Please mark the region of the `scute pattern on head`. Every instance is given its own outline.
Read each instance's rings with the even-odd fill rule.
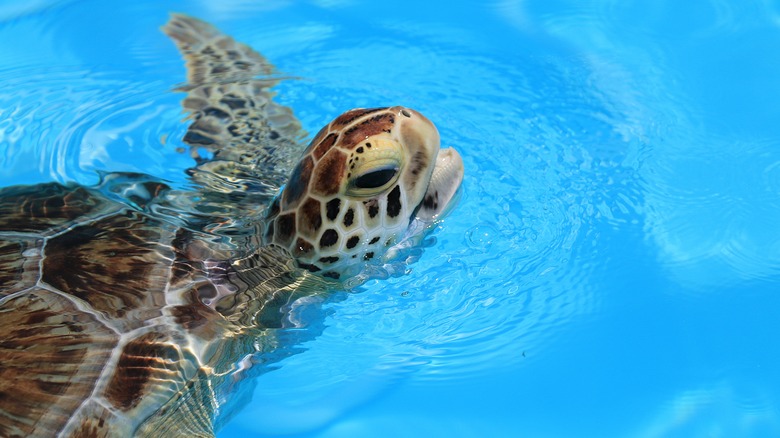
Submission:
[[[336,148],[331,148],[316,165],[316,167],[311,188],[312,194],[320,196],[331,196],[338,193],[343,183],[347,154]]]
[[[296,184],[292,185],[285,191],[284,200],[287,205],[297,205],[303,195],[307,191],[312,172],[314,166],[314,162],[308,155],[298,163],[291,174],[291,181],[296,181]]]
[[[301,267],[329,278],[352,276],[364,266],[356,261],[375,259],[405,231],[417,205],[421,204],[439,149],[439,136],[433,124],[417,112],[401,107],[350,110],[339,116],[317,134],[308,147],[279,200],[269,211],[266,233],[266,243],[278,245],[291,252]]]
[[[346,149],[355,149],[361,145],[361,141],[365,139],[383,132],[390,133],[395,123],[395,116],[391,113],[380,113],[359,122],[344,131],[338,143],[342,147]]]
[[[345,128],[359,118],[375,112],[386,110],[386,108],[358,108],[345,112],[332,121],[330,125],[323,128],[323,131],[337,131]]]
[[[322,224],[322,217],[319,200],[309,197],[300,208],[301,213],[298,217],[298,229],[301,235],[309,239],[315,239]]]

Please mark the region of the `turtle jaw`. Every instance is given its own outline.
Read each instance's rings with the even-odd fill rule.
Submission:
[[[464,176],[464,167],[462,158],[458,152],[452,148],[439,149],[434,168],[422,201],[417,207],[412,219],[429,225],[434,223],[448,214],[457,202],[460,187]]]
[[[385,264],[384,269],[389,272],[403,272],[405,269],[403,265],[406,259],[410,257],[409,251],[420,246],[422,241],[431,229],[445,217],[456,205],[460,197],[460,189],[464,175],[464,165],[460,154],[453,148],[439,149],[434,167],[422,200],[416,208],[410,218],[408,227],[402,238],[387,251],[382,259]],[[395,265],[401,261],[401,266]]]

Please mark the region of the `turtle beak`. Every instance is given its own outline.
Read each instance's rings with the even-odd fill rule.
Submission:
[[[421,203],[418,207],[412,220],[422,222],[429,225],[445,216],[455,205],[464,174],[464,168],[463,161],[459,153],[454,148],[446,148],[440,150],[437,156],[435,166],[428,187]]]
[[[403,250],[417,246],[429,230],[451,210],[457,203],[464,174],[464,166],[460,154],[452,148],[444,148],[438,152],[434,169],[426,191],[422,201],[417,207],[410,219],[409,226],[403,239],[397,244],[388,250],[384,257],[385,261],[394,260]]]

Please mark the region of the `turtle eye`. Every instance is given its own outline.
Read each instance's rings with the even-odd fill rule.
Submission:
[[[354,182],[354,187],[362,189],[374,189],[379,188],[385,185],[393,179],[398,170],[398,169],[394,167],[392,168],[385,168],[371,171],[357,177]]]

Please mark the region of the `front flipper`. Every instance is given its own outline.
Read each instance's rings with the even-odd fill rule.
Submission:
[[[282,79],[274,75],[274,67],[261,55],[248,46],[238,42],[203,21],[180,14],[174,14],[162,30],[173,39],[186,61],[188,83],[177,89],[188,93],[182,104],[189,115],[187,119],[192,121],[183,140],[189,145],[198,165],[190,170],[192,178],[205,188],[206,192],[239,193],[250,191],[255,195],[272,197],[285,182],[304,146],[301,141],[305,135],[292,110],[273,101],[274,93],[269,89]],[[200,147],[210,152],[213,156],[205,159],[197,153]]]

